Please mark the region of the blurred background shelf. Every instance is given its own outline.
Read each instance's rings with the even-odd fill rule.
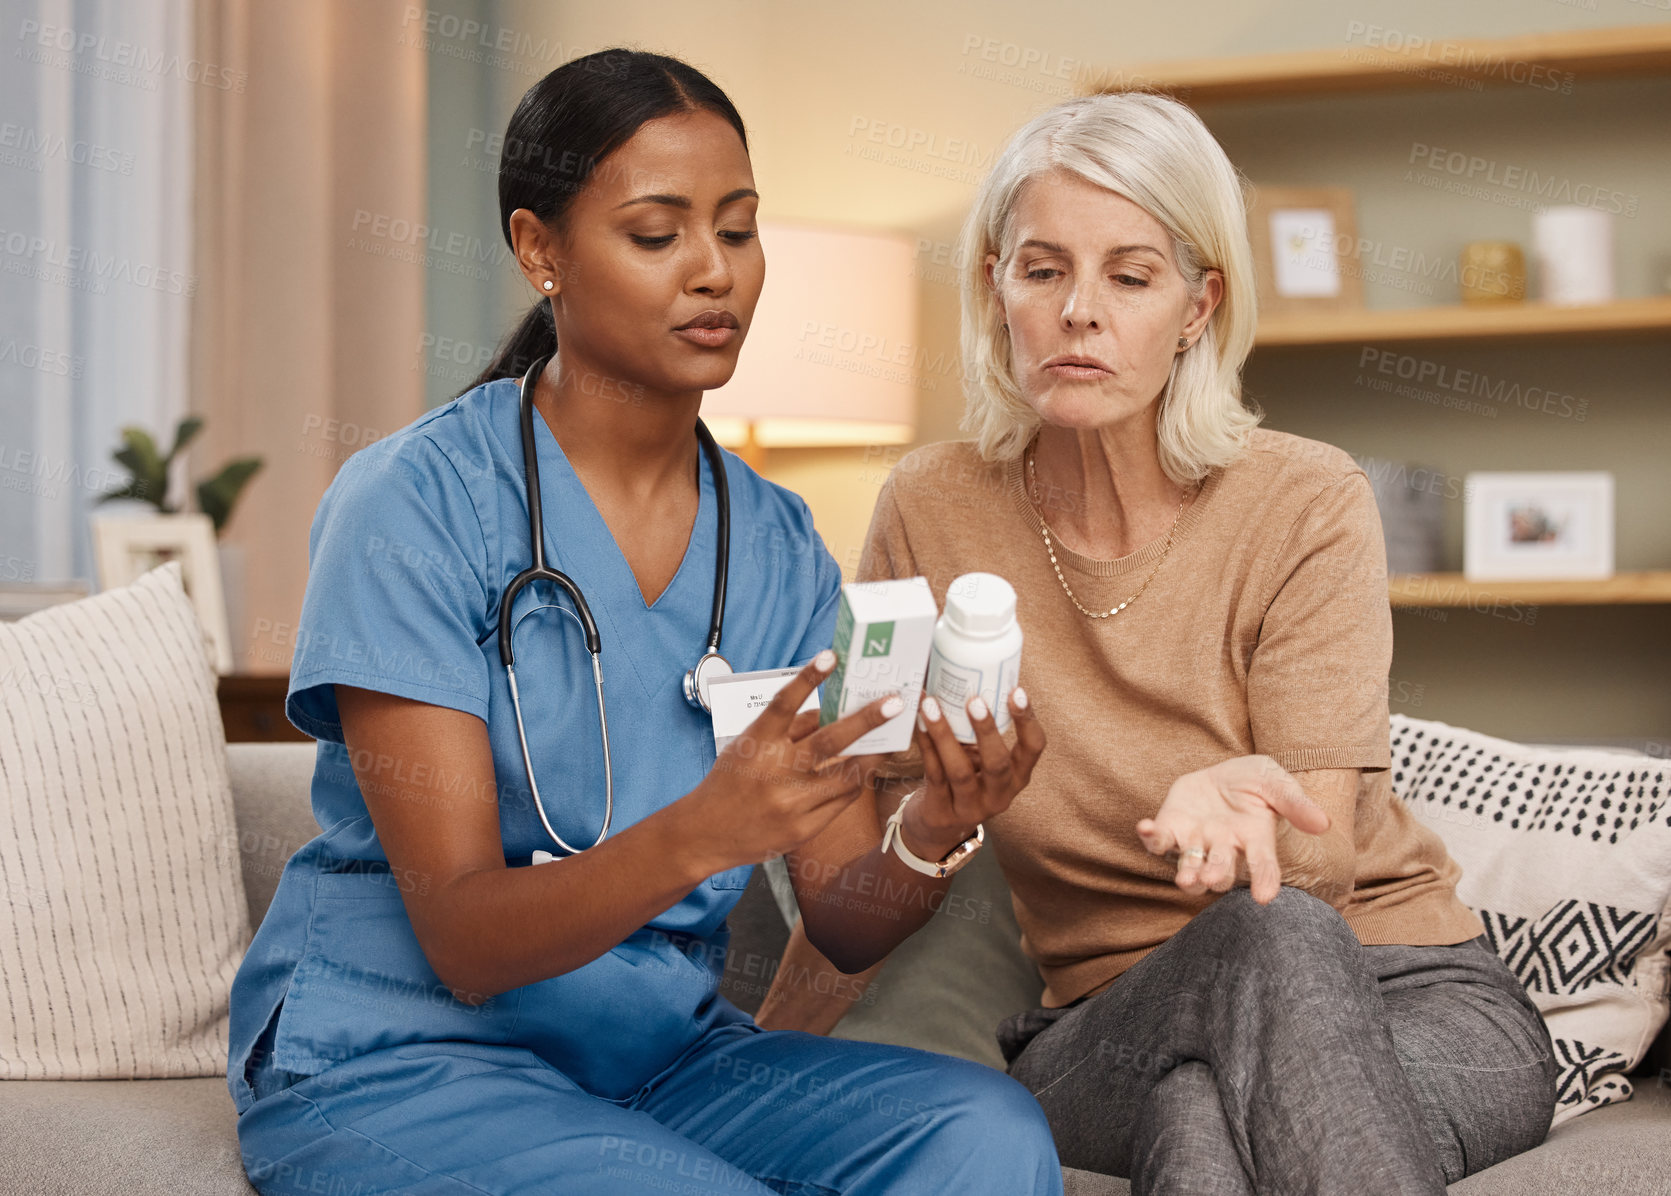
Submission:
[[[1478,609],[1508,602],[1529,605],[1598,605],[1671,603],[1671,570],[1622,572],[1604,580],[1580,581],[1469,581],[1460,573],[1411,574],[1395,575],[1389,579],[1389,595],[1393,608],[1467,607]]]
[[[1555,306],[1539,303],[1474,304],[1377,310],[1354,310],[1262,317],[1255,347],[1299,347],[1368,342],[1509,341],[1522,338],[1631,336],[1671,333],[1671,296],[1654,296],[1586,306]]]
[[[1388,596],[1397,620],[1389,695],[1393,709],[1523,739],[1571,742],[1629,736],[1634,743],[1671,744],[1671,637],[1665,635],[1671,600],[1671,416],[1665,403],[1671,371],[1670,123],[1671,23],[1521,36],[1504,21],[1499,38],[1446,37],[1448,26],[1342,12],[1329,45],[1294,53],[1110,65],[1105,87],[1158,89],[1195,105],[1233,161],[1257,187],[1342,188],[1352,193],[1356,219],[1350,265],[1362,283],[1363,302],[1343,310],[1262,314],[1243,389],[1266,413],[1266,426],[1344,448],[1375,481],[1439,496],[1438,550],[1428,572],[1390,577]],[[1489,471],[1605,470],[1616,477],[1616,576],[1603,582],[1470,582],[1458,571],[1463,555],[1468,474]],[[1561,203],[1586,204],[1615,213],[1616,301],[1582,307],[1461,304],[1460,249],[1475,239],[1531,245],[1535,213]]]
[[[1540,77],[1553,90],[1562,87],[1567,74],[1589,78],[1653,74],[1671,70],[1671,27],[1655,26],[1591,29],[1493,39],[1438,39],[1415,36],[1363,22],[1348,22],[1348,44],[1342,48],[1240,57],[1175,61],[1118,68],[1101,78],[1096,90],[1155,89],[1197,104],[1382,91],[1437,89],[1474,81],[1484,85],[1538,85]]]

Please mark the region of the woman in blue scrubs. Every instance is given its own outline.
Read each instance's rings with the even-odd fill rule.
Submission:
[[[827,673],[840,578],[802,500],[723,454],[732,515],[723,651],[737,671],[800,666],[777,700],[717,759],[709,716],[685,701],[682,678],[702,651],[713,602],[719,505],[711,465],[694,435],[702,392],[729,379],[765,276],[743,122],[712,81],[673,58],[615,49],[569,62],[528,90],[509,123],[498,181],[504,234],[540,300],[475,387],[346,461],[318,507],[286,713],[320,743],[311,799],[322,833],[293,856],[232,989],[229,1076],[246,1172],[261,1192],[1061,1193],[1051,1133],[1033,1096],[1002,1072],[925,1051],[764,1030],[716,992],[732,909],[758,860],[787,853],[806,925],[826,955],[861,971],[923,923],[945,885],[880,852],[880,826],[856,761],[836,753],[900,709],[892,698],[823,728],[796,708]],[[602,840],[606,765],[590,660],[564,597],[548,582],[523,587],[513,599],[517,680],[534,779],[554,831],[578,851],[560,852],[534,805],[497,638],[502,592],[531,560],[519,417],[519,374],[550,355],[535,385],[533,429],[548,563],[578,583],[598,624],[613,773],[613,826]],[[934,787],[910,803],[902,837],[920,858],[941,859],[992,809],[960,810]],[[1014,709],[1020,731],[999,806],[1023,785],[1043,741],[1027,710]],[[877,893],[861,913],[830,894]]]

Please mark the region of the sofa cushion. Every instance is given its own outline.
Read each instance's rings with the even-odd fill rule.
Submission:
[[[1671,1178],[1667,1172],[1667,1160],[1671,1160],[1671,1091],[1663,1083],[1639,1082],[1632,1100],[1555,1126],[1545,1144],[1451,1185],[1449,1191],[1467,1196],[1569,1196],[1573,1193],[1671,1194]]]
[[[97,1193],[122,1193],[126,1196],[249,1196],[254,1190],[245,1177],[236,1132],[236,1115],[223,1077],[152,1081],[44,1081],[0,1082],[0,1126],[4,1127],[5,1148],[0,1150],[0,1192],[48,1196],[86,1196]],[[325,1191],[302,1183],[297,1191]]]
[[[0,1082],[0,1125],[15,1133],[16,1145],[0,1151],[0,1192],[50,1196],[75,1196],[119,1192],[127,1196],[250,1196],[255,1190],[245,1177],[236,1130],[236,1117],[223,1083],[205,1078],[173,1081]],[[1065,1196],[1124,1196],[1130,1189],[1125,1180],[1064,1168]],[[303,1174],[288,1176],[287,1184],[298,1193],[339,1191],[328,1176]]]
[[[1009,891],[994,851],[982,850],[953,879],[944,900],[926,924],[892,951],[860,1000],[843,1017],[830,1036],[932,1050],[1005,1069],[993,1030],[1005,1017],[1036,1006],[1044,986],[1035,968],[1022,951]],[[734,928],[730,953],[745,958],[769,951],[777,959],[796,913],[793,892],[784,861],[777,858],[756,869],[755,881],[770,879],[783,915],[771,936],[750,925],[742,935]]]
[[[1129,1196],[1130,1186],[1126,1179],[1112,1177],[1093,1172],[1064,1167],[1062,1171],[1064,1183],[1064,1196]]]
[[[995,850],[982,850],[953,877],[947,896],[924,927],[897,947],[888,957],[866,993],[830,1034],[834,1037],[912,1046],[944,1053],[1005,1069],[994,1030],[1003,1019],[1037,1005],[1044,987],[1036,969],[1022,952],[1011,900]]]
[[[1524,984],[1548,1024],[1560,1064],[1555,1125],[1601,1104],[1628,1099],[1632,1088],[1624,1074],[1639,1062],[1667,1019],[1668,948],[1671,944],[1671,762],[1611,752],[1530,747],[1440,723],[1392,717],[1393,787],[1411,811],[1436,831],[1462,869],[1457,895],[1482,918],[1493,947]]]
[[[0,782],[0,875],[6,890],[7,933],[0,935],[0,1004],[12,1015],[0,1022],[0,1080],[220,1076],[226,1067],[229,988],[249,939],[247,907],[232,845],[236,831],[215,682],[198,616],[183,587],[181,565],[172,561],[123,586],[0,626]]]

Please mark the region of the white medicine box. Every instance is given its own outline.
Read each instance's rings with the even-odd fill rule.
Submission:
[[[822,686],[821,725],[826,725],[877,699],[897,692],[906,703],[903,712],[862,736],[841,754],[850,755],[897,752],[909,748],[922,693],[938,609],[925,577],[905,579],[843,584],[833,642],[838,664]]]

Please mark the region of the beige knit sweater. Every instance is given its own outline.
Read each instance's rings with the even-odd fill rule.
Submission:
[[[1024,636],[1021,678],[1050,742],[1028,788],[986,828],[1012,892],[1024,946],[1046,981],[1044,1005],[1059,1006],[1105,987],[1219,895],[1189,897],[1171,883],[1175,864],[1145,851],[1134,824],[1156,812],[1176,777],[1231,757],[1263,752],[1294,773],[1317,769],[1367,769],[1355,800],[1320,800],[1334,824],[1317,840],[1286,828],[1278,846],[1285,882],[1325,894],[1324,874],[1354,878],[1328,895],[1363,943],[1451,944],[1481,935],[1484,926],[1454,895],[1460,870],[1431,830],[1416,822],[1390,790],[1387,685],[1392,639],[1380,523],[1367,478],[1346,453],[1318,442],[1260,429],[1236,462],[1211,474],[1177,525],[1172,548],[1142,596],[1114,618],[1093,621],[1074,608],[1052,569],[1018,458],[988,464],[966,440],[915,449],[897,465],[881,491],[858,572],[860,580],[924,575],[941,604],[954,577],[975,570],[998,573],[1014,584]],[[1112,562],[1083,557],[1055,542],[1056,557],[1069,584],[1087,608],[1102,611],[1130,596],[1157,562],[1160,541]],[[1045,495],[1046,515],[1073,495]]]

